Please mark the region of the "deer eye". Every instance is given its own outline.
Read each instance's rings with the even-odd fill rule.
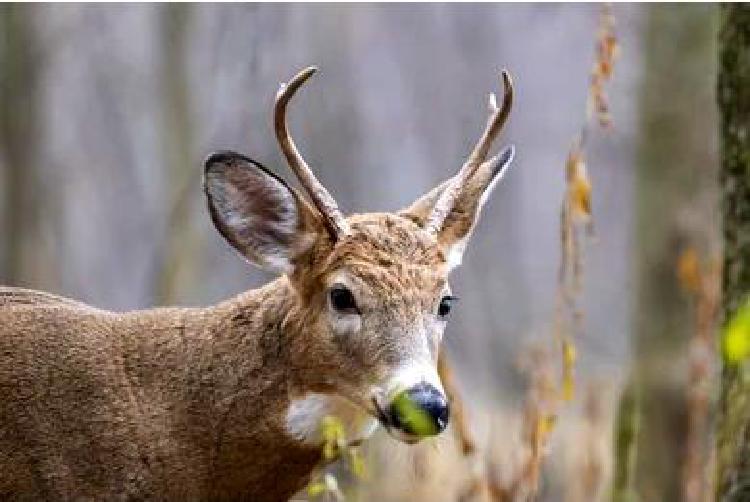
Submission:
[[[359,312],[353,295],[350,290],[342,286],[335,286],[330,291],[330,302],[332,307],[338,312],[348,314],[358,314]]]
[[[448,295],[442,298],[439,305],[438,310],[438,315],[441,317],[446,317],[450,312],[452,308],[454,303],[457,299],[457,297]]]

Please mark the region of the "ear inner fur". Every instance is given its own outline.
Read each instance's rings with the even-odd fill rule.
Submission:
[[[209,157],[205,164],[204,187],[211,217],[218,230],[232,246],[251,262],[278,272],[291,272],[294,262],[312,246],[318,225],[313,212],[299,194],[282,179],[252,159],[233,152],[219,152]]]

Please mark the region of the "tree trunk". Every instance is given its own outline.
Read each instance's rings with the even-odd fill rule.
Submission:
[[[694,247],[700,256],[711,255],[711,243],[718,242],[716,204],[717,186],[713,181],[716,176],[713,77],[715,58],[715,7],[708,5],[687,5],[676,8],[670,5],[651,5],[649,9],[644,43],[645,63],[642,90],[642,122],[636,188],[637,199],[636,258],[637,287],[634,305],[635,353],[634,370],[640,403],[641,424],[636,445],[637,456],[635,490],[643,500],[680,500],[681,464],[684,454],[687,426],[687,415],[684,365],[691,328],[691,310],[675,273],[679,256],[686,247]]]
[[[5,4],[0,9],[0,100],[0,151],[2,155],[1,166],[4,172],[2,181],[3,195],[1,238],[3,262],[0,267],[0,283],[46,287],[50,286],[44,279],[46,267],[53,266],[43,258],[43,244],[41,240],[43,212],[46,199],[39,194],[40,180],[36,164],[34,143],[39,134],[38,121],[38,101],[39,53],[37,40],[32,23],[33,7],[21,4]]]
[[[155,286],[155,302],[160,305],[179,303],[184,299],[184,292],[196,283],[195,272],[199,244],[194,228],[191,208],[198,192],[200,178],[197,174],[194,151],[191,101],[190,97],[187,62],[188,31],[192,7],[186,3],[160,5],[159,14],[161,41],[160,79],[162,95],[163,128],[162,132],[163,154],[167,175],[165,190],[166,211],[168,215],[166,233],[160,251],[159,261],[160,265]]]
[[[724,236],[723,302],[725,318],[729,320],[750,292],[750,7],[746,3],[721,6],[721,19],[718,85],[718,102],[721,115],[721,177]],[[750,362],[724,363],[717,433],[717,499],[725,501],[750,500]]]

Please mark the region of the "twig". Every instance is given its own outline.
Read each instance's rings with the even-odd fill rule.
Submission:
[[[710,427],[709,420],[711,391],[714,382],[713,377],[716,369],[714,363],[715,358],[714,349],[715,331],[720,301],[721,262],[717,259],[702,267],[694,249],[687,249],[680,257],[678,264],[678,274],[682,288],[694,298],[695,329],[689,346],[688,370],[687,407],[688,415],[685,460],[683,466],[683,500],[687,502],[703,502],[711,499],[712,490],[709,483],[710,479],[706,466],[710,459],[707,438]]]

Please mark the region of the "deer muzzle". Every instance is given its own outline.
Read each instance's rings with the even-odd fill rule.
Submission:
[[[434,386],[426,382],[422,382],[410,388],[396,394],[385,412],[388,427],[404,433],[407,438],[419,439],[439,434],[447,427],[450,415],[450,409],[449,404],[443,393]]]
[[[450,414],[450,406],[434,363],[426,359],[406,361],[392,373],[383,386],[373,389],[371,412],[393,437],[407,443],[415,443],[427,437],[435,436],[445,430],[449,422]]]

